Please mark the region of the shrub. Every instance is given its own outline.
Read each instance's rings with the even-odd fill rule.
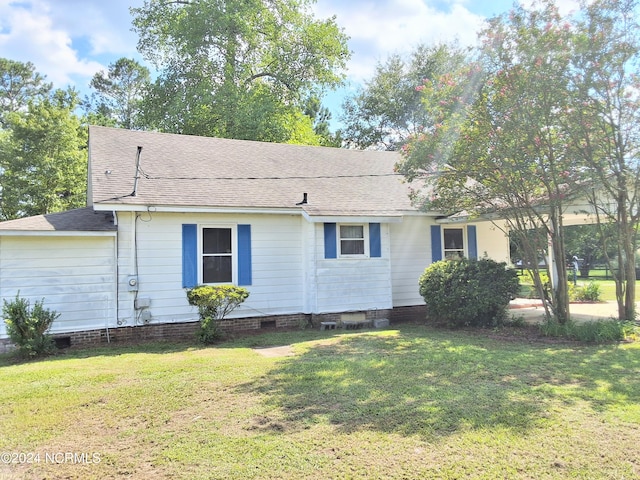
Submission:
[[[584,302],[590,301],[595,302],[600,301],[600,295],[601,293],[599,284],[591,280],[588,284],[582,287],[577,287],[570,284],[569,287],[569,297],[571,301]]]
[[[17,294],[15,299],[9,302],[4,299],[3,314],[9,337],[16,345],[20,354],[27,356],[36,356],[51,353],[55,347],[53,339],[48,333],[53,321],[61,315],[54,311],[44,308],[44,299],[36,302],[32,309],[29,300],[22,298]]]
[[[197,333],[198,338],[202,343],[209,344],[220,338],[221,334],[219,326],[219,322],[246,300],[250,293],[245,288],[229,285],[211,286],[203,285],[187,290],[187,297],[189,304],[198,307],[200,322],[200,327]]]
[[[477,326],[492,326],[503,322],[506,317],[506,309],[510,301],[519,292],[519,282],[516,270],[507,268],[505,263],[486,259],[477,260],[461,259],[450,261],[439,261],[429,266],[419,279],[420,294],[424,299],[427,306],[428,318],[435,321],[444,322],[450,326],[472,325]]]
[[[619,341],[623,340],[634,335],[634,325],[630,322],[623,322],[616,320],[600,320],[588,322],[582,322],[578,323],[571,321],[562,324],[558,323],[554,318],[540,325],[540,330],[543,335],[553,337],[561,337],[585,343],[605,343]]]

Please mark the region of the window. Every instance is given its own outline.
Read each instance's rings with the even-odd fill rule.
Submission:
[[[234,252],[233,229],[228,227],[218,227],[214,228],[206,227],[202,229],[202,254],[201,261],[202,283],[206,284],[217,283],[232,283],[234,278]]]
[[[383,253],[380,223],[348,224],[324,223],[324,258],[327,259],[362,257],[381,258]]]
[[[455,259],[467,256],[471,259],[478,259],[477,229],[475,225],[467,225],[466,227],[448,228],[443,228],[439,225],[430,225],[432,262],[436,262],[445,259]]]
[[[444,258],[448,260],[452,259],[456,259],[464,257],[464,237],[462,228],[443,228],[444,254]]]
[[[339,234],[340,256],[363,256],[367,253],[365,247],[366,244],[365,239],[365,225],[339,225]]]
[[[251,225],[246,224],[230,225],[218,225],[200,226],[196,224],[182,224],[182,283],[184,288],[191,288],[199,284],[212,283],[232,283],[241,286],[247,286],[252,285],[252,252]]]

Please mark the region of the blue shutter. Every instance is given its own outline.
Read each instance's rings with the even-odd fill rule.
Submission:
[[[193,224],[182,224],[182,284],[184,288],[191,288],[196,286],[198,282],[198,270],[197,233],[197,225]]]
[[[441,227],[438,225],[431,225],[431,244],[432,258],[432,262],[436,262],[442,260],[442,250]]]
[[[477,245],[477,241],[476,226],[472,225],[468,225],[467,228],[468,250],[468,255],[470,259],[478,259]]]
[[[337,252],[336,229],[336,223],[324,223],[324,240],[325,258],[329,259],[332,258],[337,258]]]
[[[238,251],[238,285],[241,286],[252,285],[252,268],[251,245],[251,225],[238,225],[237,229]]]
[[[370,257],[381,257],[381,236],[380,223],[370,223],[369,226],[370,253]]]

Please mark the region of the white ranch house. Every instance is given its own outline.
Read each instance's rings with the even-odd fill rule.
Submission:
[[[183,336],[192,333],[198,312],[186,302],[185,288],[205,283],[231,283],[248,288],[250,297],[232,316],[226,327],[241,329],[298,325],[300,321],[339,320],[346,315],[393,319],[419,312],[424,303],[418,293],[418,277],[430,263],[450,255],[484,256],[508,262],[508,237],[489,222],[451,223],[436,214],[417,211],[408,198],[409,186],[394,171],[398,153],[289,145],[90,127],[87,208],[0,223],[0,300],[12,300],[18,293],[33,302],[44,298],[45,306],[61,313],[51,332],[73,343],[114,341],[122,338]],[[0,339],[7,339],[5,324],[0,322]]]

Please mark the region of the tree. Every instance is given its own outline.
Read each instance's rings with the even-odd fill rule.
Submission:
[[[133,59],[121,58],[109,65],[108,72],[101,71],[95,74],[90,83],[90,87],[97,91],[85,102],[89,110],[98,118],[102,118],[101,123],[129,129],[142,128],[139,112],[141,103],[150,83],[150,74],[149,69],[141,65]]]
[[[549,249],[556,261],[551,264],[551,277],[557,279],[551,292],[551,309],[561,323],[568,317],[563,219],[563,213],[574,197],[587,196],[595,213],[603,252],[612,270],[617,267],[616,292],[620,319],[633,319],[635,315],[635,256],[639,223],[640,175],[639,147],[640,135],[640,83],[638,76],[640,37],[637,19],[638,5],[637,0],[597,0],[588,4],[574,17],[561,18],[552,0],[537,2],[530,10],[518,6],[508,14],[493,18],[482,35],[484,42],[484,64],[489,76],[479,95],[461,103],[464,83],[458,78],[444,77],[439,84],[425,83],[426,109],[437,119],[433,127],[409,144],[407,160],[399,167],[410,179],[428,173],[435,198],[433,205],[467,210],[472,215],[492,213],[505,217],[533,266],[537,265],[537,242],[531,242],[530,231],[542,231],[549,240]],[[613,236],[606,231],[612,224],[615,228]],[[611,245],[616,253],[610,259]],[[536,285],[544,293],[538,278]]]
[[[346,126],[343,132],[344,139],[347,145],[358,148],[374,148],[388,150],[396,150],[402,146],[409,137],[430,126],[430,119],[422,105],[422,97],[417,87],[448,72],[457,70],[469,61],[468,52],[453,45],[444,44],[431,47],[420,45],[411,53],[408,59],[398,54],[391,55],[384,63],[379,63],[373,76],[356,94],[346,99],[343,105],[344,112],[341,119]]]
[[[340,131],[332,133],[330,129],[330,121],[332,116],[328,108],[322,106],[320,99],[314,96],[308,98],[305,104],[303,113],[311,119],[313,123],[313,129],[315,133],[319,138],[320,145],[340,148],[342,145],[342,135]]]
[[[559,116],[568,102],[567,83],[571,35],[552,2],[544,2],[530,11],[519,5],[507,15],[492,18],[482,36],[484,45],[482,58],[487,77],[483,84],[477,81],[480,72],[467,69],[455,75],[446,74],[435,81],[426,82],[422,90],[433,127],[415,137],[406,150],[407,157],[399,168],[409,179],[424,178],[432,189],[430,197],[415,198],[443,211],[465,211],[470,215],[497,214],[504,218],[525,252],[527,261],[532,267],[536,286],[542,298],[549,299],[544,308],[549,318],[552,312],[561,324],[568,319],[569,309],[563,234],[562,213],[570,185],[581,179],[581,171],[568,154],[566,133],[559,129]],[[532,241],[531,231],[543,232],[548,238],[550,251],[556,260],[550,266],[554,289],[546,290],[538,271],[538,241]],[[477,85],[483,85],[478,93],[473,95]]]
[[[640,64],[640,26],[638,20],[639,3],[635,0],[597,0],[584,7],[584,14],[578,25],[574,66],[575,77],[574,103],[567,113],[566,127],[570,132],[575,155],[593,180],[593,188],[586,190],[586,195],[594,209],[606,260],[610,268],[615,272],[616,294],[620,319],[634,320],[635,316],[635,253],[638,247],[638,227],[640,223],[640,105],[640,79],[638,75]],[[615,236],[607,235],[607,225],[615,225]],[[611,246],[615,253],[610,256]]]
[[[5,127],[5,118],[7,114],[17,111],[26,107],[29,100],[35,101],[43,98],[47,96],[51,90],[52,85],[45,82],[45,77],[35,71],[35,67],[31,62],[24,63],[3,58],[0,58],[0,127]]]
[[[162,0],[146,0],[142,7],[132,9],[134,29],[139,35],[138,49],[160,72],[144,102],[145,121],[154,128],[169,132],[235,138],[266,139],[270,141],[290,141],[290,130],[281,121],[299,118],[292,110],[301,111],[303,100],[311,94],[339,85],[344,77],[339,73],[350,56],[346,43],[347,38],[337,26],[334,19],[316,20],[310,12],[311,0],[237,1],[218,1],[210,0],[169,2]],[[279,134],[247,129],[243,122],[249,117],[259,126],[273,125],[280,122]]]
[[[65,210],[86,205],[87,133],[74,111],[79,105],[78,93],[70,89],[65,91],[57,89],[50,97],[40,101],[29,101],[25,112],[20,111],[12,112],[7,116],[7,130],[0,138],[0,219],[4,220]]]

